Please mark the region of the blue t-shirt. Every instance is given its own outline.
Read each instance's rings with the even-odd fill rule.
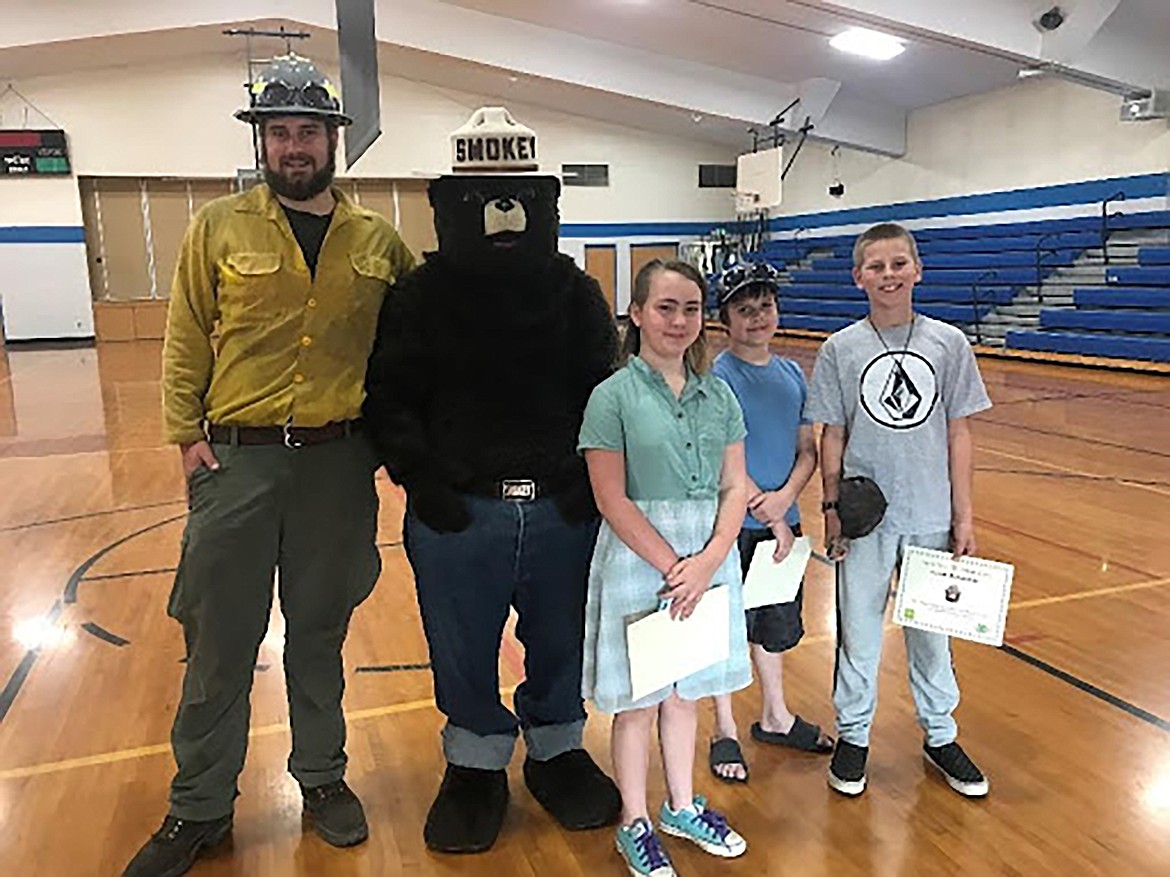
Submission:
[[[756,365],[746,362],[725,350],[716,357],[711,371],[729,384],[742,409],[747,431],[745,442],[746,465],[749,476],[763,490],[775,490],[784,485],[790,476],[796,460],[800,426],[811,424],[804,416],[804,406],[808,393],[807,385],[801,368],[796,362],[773,355],[766,365]],[[786,522],[794,526],[800,522],[799,507],[794,503],[785,515]],[[743,526],[753,529],[766,529],[765,525],[752,516],[749,511]]]

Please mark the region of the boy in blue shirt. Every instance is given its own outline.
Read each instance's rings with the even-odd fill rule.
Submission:
[[[797,498],[816,468],[817,452],[811,423],[802,414],[808,390],[799,364],[771,353],[769,345],[778,324],[777,272],[767,263],[742,262],[725,271],[719,282],[720,318],[728,330],[729,347],[717,357],[711,372],[729,383],[743,410],[747,431],[745,443],[750,502],[738,543],[744,578],[758,543],[775,542],[774,558],[779,561],[787,555],[801,530]],[[802,587],[793,602],[747,610],[748,641],[763,690],[761,720],[751,726],[751,736],[758,742],[782,745],[818,753],[830,753],[834,741],[786,707],[783,688],[783,653],[796,645],[802,637]],[[730,694],[716,697],[716,734],[711,746],[710,765],[716,776],[728,782],[745,782],[749,773],[739,745]]]

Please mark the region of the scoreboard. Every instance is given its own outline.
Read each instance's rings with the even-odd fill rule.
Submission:
[[[0,129],[0,176],[45,175],[67,175],[71,173],[66,137],[63,130]]]

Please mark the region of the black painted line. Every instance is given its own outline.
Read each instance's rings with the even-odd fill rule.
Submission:
[[[1033,470],[976,466],[976,471],[997,474],[1024,475],[1056,479],[1085,480],[1117,484],[1123,486],[1162,487],[1170,487],[1170,482],[1158,480],[1145,480],[1113,475],[1100,475],[1089,473]]]
[[[994,401],[994,408],[1024,404],[1054,401],[1074,401],[1088,399],[1114,399],[1120,401],[1132,401],[1119,396],[1117,391],[1100,393],[1074,393],[1047,395],[1020,398],[1006,401]]]
[[[71,522],[104,516],[147,510],[185,503],[184,499],[164,502],[86,513],[41,521],[32,522],[4,527],[0,527],[0,533],[12,532],[63,523]]]
[[[86,582],[92,582],[164,574],[173,573],[177,571],[177,567],[165,568],[132,571],[117,573],[87,576],[80,580]]]
[[[975,424],[984,423],[1014,429],[1108,447],[1139,453],[1170,458],[1170,452],[1156,450],[1107,441],[1083,436],[1017,424],[1006,421],[997,420],[980,415],[976,415]]]
[[[67,582],[62,599],[57,601],[45,617],[47,622],[54,623],[62,613],[64,605],[76,603],[78,588],[86,573],[104,556],[119,546],[136,537],[185,517],[185,513],[168,518],[141,529],[106,546],[93,555],[74,571]],[[0,723],[5,718],[34,665],[40,652],[39,648],[29,650],[13,672],[0,695]]]
[[[129,644],[130,641],[108,630],[93,622],[86,622],[81,625],[82,629],[99,639],[118,647],[123,647]]]
[[[27,651],[14,671],[4,688],[0,693],[0,724],[4,720],[33,667],[40,652],[39,647]],[[63,607],[62,602],[58,599],[45,617],[46,622],[50,624],[55,623],[62,611]]]
[[[431,664],[428,662],[424,663],[412,663],[366,666],[354,668],[356,673],[383,673],[409,671],[426,670],[431,668]]]
[[[1121,698],[1046,662],[1005,643],[998,648],[1004,652],[1074,687],[1166,732],[1170,732],[1170,722]]]
[[[93,555],[74,571],[67,583],[64,594],[64,602],[69,605],[76,602],[79,585],[84,580],[89,570],[102,558],[109,553],[132,539],[185,517],[186,513],[170,517],[140,529],[108,545]]]

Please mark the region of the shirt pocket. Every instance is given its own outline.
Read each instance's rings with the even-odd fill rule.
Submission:
[[[350,260],[352,268],[352,293],[349,297],[348,317],[355,329],[368,330],[371,340],[385,292],[394,281],[395,277],[390,260],[379,255],[358,253],[351,255]]]
[[[274,314],[278,306],[279,285],[278,278],[281,265],[281,254],[273,252],[239,252],[229,254],[220,262],[218,295],[219,307],[223,322],[229,325],[234,321],[255,322],[266,320]]]

